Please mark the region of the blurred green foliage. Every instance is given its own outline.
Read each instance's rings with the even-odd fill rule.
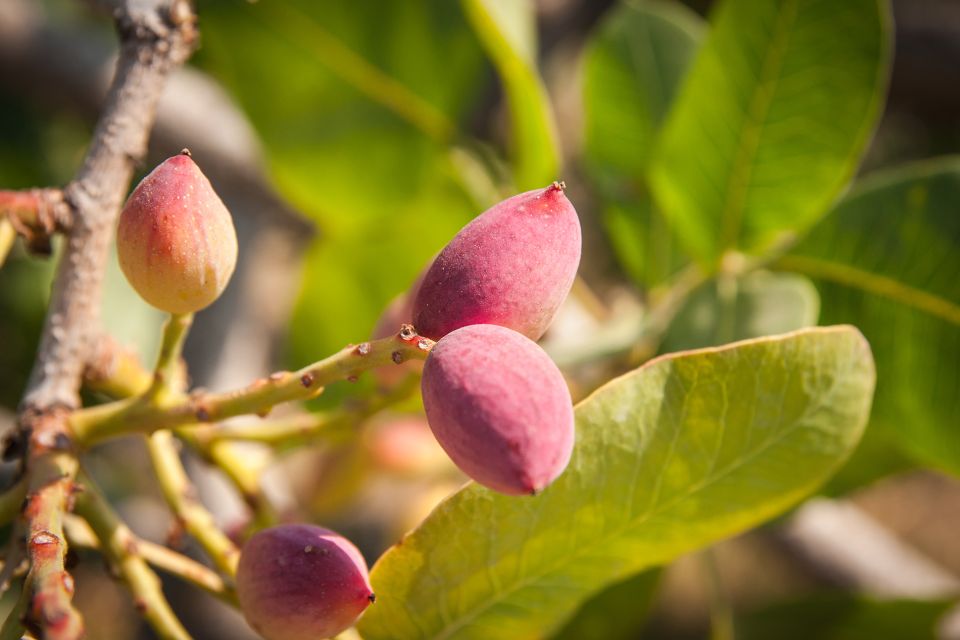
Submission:
[[[657,132],[669,110],[678,87],[702,40],[705,24],[701,18],[678,3],[655,0],[650,2],[623,2],[613,8],[596,28],[585,49],[583,71],[584,133],[583,163],[599,201],[611,244],[625,270],[641,285],[654,286],[663,282],[686,262],[675,233],[666,223],[661,211],[651,199],[646,176]]]
[[[291,360],[301,364],[316,359],[346,343],[366,338],[382,306],[394,295],[406,289],[432,254],[476,211],[470,195],[462,186],[450,151],[483,85],[476,80],[490,73],[479,45],[458,6],[450,2],[420,0],[412,2],[357,5],[306,2],[212,3],[202,8],[204,44],[196,61],[226,84],[252,119],[268,150],[272,173],[289,198],[319,224],[320,238],[309,254],[290,339]]]
[[[904,600],[877,601],[839,593],[835,594],[823,594],[777,604],[764,609],[746,614],[737,624],[737,637],[746,640],[763,640],[771,638],[786,640],[805,640],[813,637],[824,640],[909,640],[938,637],[937,626],[941,618],[953,604],[947,600],[916,601]]]

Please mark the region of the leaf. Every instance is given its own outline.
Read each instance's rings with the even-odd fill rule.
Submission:
[[[715,269],[724,251],[733,249],[752,254],[763,254],[791,233],[803,232],[822,216],[848,181],[878,118],[887,80],[890,56],[889,11],[886,0],[726,0],[718,5],[710,31],[663,130],[652,165],[650,179],[656,199],[683,242],[704,266]]]
[[[850,194],[800,244],[774,266],[814,277],[822,296],[822,322],[854,322],[864,331],[876,355],[878,370],[878,393],[872,420],[920,460],[960,474],[960,438],[957,431],[957,417],[960,413],[960,278],[960,217],[956,212],[960,198],[960,157],[920,163],[867,178]]]
[[[474,29],[500,75],[509,108],[511,125],[511,151],[513,162],[515,186],[520,191],[542,187],[559,178],[560,155],[553,113],[548,94],[537,69],[536,52],[535,7],[531,0],[462,0],[462,6]]]
[[[608,235],[619,259],[629,274],[641,284],[654,284],[662,281],[686,262],[674,234],[651,204],[645,175],[655,136],[672,103],[675,92],[702,38],[704,23],[698,16],[677,2],[623,2],[607,13],[587,44],[584,60],[584,160],[594,185],[602,198],[603,213]]]
[[[740,279],[720,279],[709,281],[693,292],[672,322],[660,347],[663,353],[718,345],[740,340],[788,332],[816,324],[819,312],[819,298],[816,288],[807,278],[793,274],[757,271],[749,273]]]
[[[828,477],[856,445],[867,419],[873,387],[873,370],[868,345],[854,328],[838,327],[810,330],[708,350],[663,357],[605,385],[576,407],[577,443],[569,468],[552,486],[534,498],[510,498],[472,484],[442,503],[420,527],[381,557],[371,574],[378,600],[358,625],[364,638],[511,638],[535,636],[570,614],[581,601],[611,583],[762,523],[799,501]]]

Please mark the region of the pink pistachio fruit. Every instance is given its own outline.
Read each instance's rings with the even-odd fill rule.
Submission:
[[[242,550],[236,577],[237,593],[243,614],[250,625],[267,640],[315,640],[334,636],[351,626],[374,599],[365,562],[359,551],[350,541],[327,529],[310,524],[285,524],[260,531],[248,540]]]
[[[510,329],[494,325],[481,324],[467,326],[451,332],[439,340],[426,360],[422,381],[423,402],[430,427],[443,448],[460,469],[480,484],[509,495],[535,494],[543,489],[563,472],[570,458],[574,440],[574,421],[570,393],[560,372],[548,355],[533,341]]]
[[[561,183],[555,183],[549,187],[516,195],[492,207],[465,226],[438,255],[425,276],[413,306],[413,323],[420,334],[435,340],[458,328],[474,324],[494,324],[510,328],[536,341],[543,335],[572,286],[579,263],[581,251],[581,231],[576,211],[565,195]]]

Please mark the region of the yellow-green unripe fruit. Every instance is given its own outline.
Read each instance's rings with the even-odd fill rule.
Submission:
[[[192,158],[186,152],[166,160],[143,179],[130,196],[121,212],[117,235],[117,247],[120,266],[131,285],[148,303],[164,311],[180,314],[198,311],[215,301],[224,290],[235,268],[237,257],[237,239],[230,213]]]

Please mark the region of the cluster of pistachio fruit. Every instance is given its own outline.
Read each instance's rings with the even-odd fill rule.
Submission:
[[[423,367],[421,386],[425,414],[433,434],[456,465],[476,482],[504,494],[519,496],[538,494],[562,473],[569,461],[574,441],[573,409],[568,388],[558,368],[535,341],[543,335],[572,287],[580,259],[581,232],[577,213],[565,195],[562,182],[513,196],[476,217],[450,241],[406,294],[386,312],[378,325],[392,332],[411,323],[419,335],[435,341]],[[237,241],[230,214],[187,150],[161,163],[134,189],[121,214],[116,240],[121,268],[134,289],[151,305],[173,314],[193,313],[211,304],[224,291],[237,261]],[[352,543],[330,530],[307,524],[284,524],[255,533],[242,548],[236,579],[239,602],[249,624],[268,640],[295,640],[333,636],[352,625],[374,598],[364,558]]]

